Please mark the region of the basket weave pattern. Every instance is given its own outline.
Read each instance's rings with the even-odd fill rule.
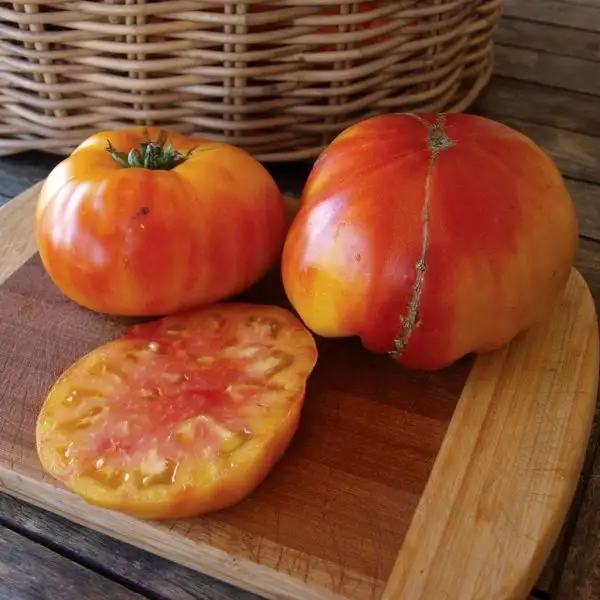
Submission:
[[[342,129],[360,119],[384,112],[423,111],[460,111],[466,109],[489,79],[493,57],[492,35],[499,16],[501,0],[402,0],[334,3],[321,0],[222,1],[156,0],[59,0],[52,2],[37,0],[25,3],[0,2],[0,155],[36,148],[64,154],[93,132],[139,124],[154,124],[239,145],[263,161],[312,158]]]

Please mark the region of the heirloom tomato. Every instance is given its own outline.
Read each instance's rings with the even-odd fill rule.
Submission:
[[[227,144],[141,127],[96,134],[87,139],[52,171],[41,189],[36,212],[36,235],[41,259],[49,276],[63,293],[78,304],[95,311],[126,316],[159,316],[212,303],[241,292],[259,279],[278,257],[281,251],[286,229],[283,201],[275,181],[261,164],[243,150]]]
[[[326,148],[314,164],[303,191],[299,211],[288,232],[283,252],[282,275],[287,296],[307,326],[322,337],[359,336],[364,346],[373,352],[390,353],[397,361],[409,367],[437,370],[468,354],[497,349],[546,316],[567,282],[577,248],[578,227],[573,204],[556,164],[531,139],[509,127],[485,118],[467,114],[391,114],[368,118],[346,129]]]
[[[100,346],[73,364],[52,387],[38,416],[36,438],[38,455],[44,470],[90,503],[147,519],[188,517],[233,505],[251,493],[263,480],[283,454],[298,427],[307,381],[318,357],[313,336],[291,312],[275,306],[224,303],[133,326],[124,336]]]

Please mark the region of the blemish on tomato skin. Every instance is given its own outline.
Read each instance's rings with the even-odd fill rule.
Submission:
[[[145,217],[150,213],[150,209],[146,206],[142,206],[137,213],[136,212],[133,218],[136,219],[143,217]]]

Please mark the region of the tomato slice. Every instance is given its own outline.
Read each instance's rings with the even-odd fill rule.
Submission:
[[[318,358],[314,337],[295,315],[281,307],[238,303],[220,303],[210,307],[133,326],[124,336],[98,347],[68,368],[50,390],[38,417],[36,435],[38,456],[45,471],[90,503],[148,519],[188,517],[223,508],[243,500],[264,479],[286,449],[297,429],[307,382]]]

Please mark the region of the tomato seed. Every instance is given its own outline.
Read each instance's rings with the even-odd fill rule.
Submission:
[[[263,348],[262,346],[254,345],[249,345],[251,346],[246,346],[239,349],[235,354],[239,358],[250,358],[258,355]]]
[[[83,429],[90,427],[92,425],[95,418],[106,410],[106,407],[93,406],[86,410],[83,415],[68,419],[58,424],[57,429],[65,431],[71,431]]]
[[[278,373],[291,366],[295,361],[294,357],[290,354],[282,350],[274,350],[263,360],[253,363],[248,370],[248,374],[252,375],[270,377]]]
[[[89,419],[85,418],[79,418],[77,419],[71,419],[64,421],[58,425],[57,429],[67,432],[83,429],[90,427],[92,423]]]
[[[70,391],[69,395],[63,400],[63,404],[69,405],[79,401],[84,398],[103,400],[104,394],[96,390],[89,388],[77,388]]]
[[[226,324],[226,319],[223,317],[218,315],[214,315],[210,320],[210,326],[212,327],[206,329],[212,329],[212,331],[217,332],[221,331],[225,326]]]
[[[162,378],[172,383],[181,383],[185,381],[189,380],[189,376],[185,373],[173,373],[165,372],[161,374]]]
[[[140,487],[141,482],[140,479],[139,473],[135,472],[125,472],[123,479],[123,483],[128,483],[130,482],[137,487]]]
[[[229,384],[224,391],[236,402],[246,402],[251,400],[255,396],[261,393],[264,387],[259,384],[246,384],[243,383],[239,384]]]
[[[282,326],[277,320],[269,317],[258,317],[252,316],[247,321],[247,323],[257,334],[275,339],[277,338],[281,330]]]
[[[88,468],[81,474],[90,478],[104,486],[115,490],[122,485],[124,477],[123,472],[119,469],[114,471],[108,470],[102,470],[102,468]]]
[[[237,450],[249,439],[250,435],[244,431],[237,432],[224,439],[219,450],[219,454],[222,456],[230,455]]]
[[[58,446],[55,451],[58,455],[60,460],[63,465],[68,465],[73,462],[73,458],[71,454],[73,444],[71,443],[65,446]]]
[[[91,366],[88,370],[89,374],[94,375],[102,376],[104,377],[108,375],[113,377],[113,378],[117,379],[117,382],[121,382],[125,378],[126,374],[120,368],[115,365],[110,365],[103,362],[98,362]]]
[[[196,359],[196,363],[201,366],[208,366],[213,365],[216,359],[214,356],[203,356]]]
[[[157,388],[150,389],[146,388],[142,388],[140,392],[140,395],[142,398],[147,400],[154,399],[161,396],[162,394],[160,388],[156,387]]]
[[[144,352],[139,350],[131,350],[125,353],[125,357],[128,361],[129,360],[135,364],[139,363],[144,354]]]
[[[146,487],[164,484],[171,484],[175,483],[176,474],[179,467],[179,462],[171,458],[166,458],[164,462],[165,463],[164,468],[161,472],[144,476],[141,480],[142,487]]]

